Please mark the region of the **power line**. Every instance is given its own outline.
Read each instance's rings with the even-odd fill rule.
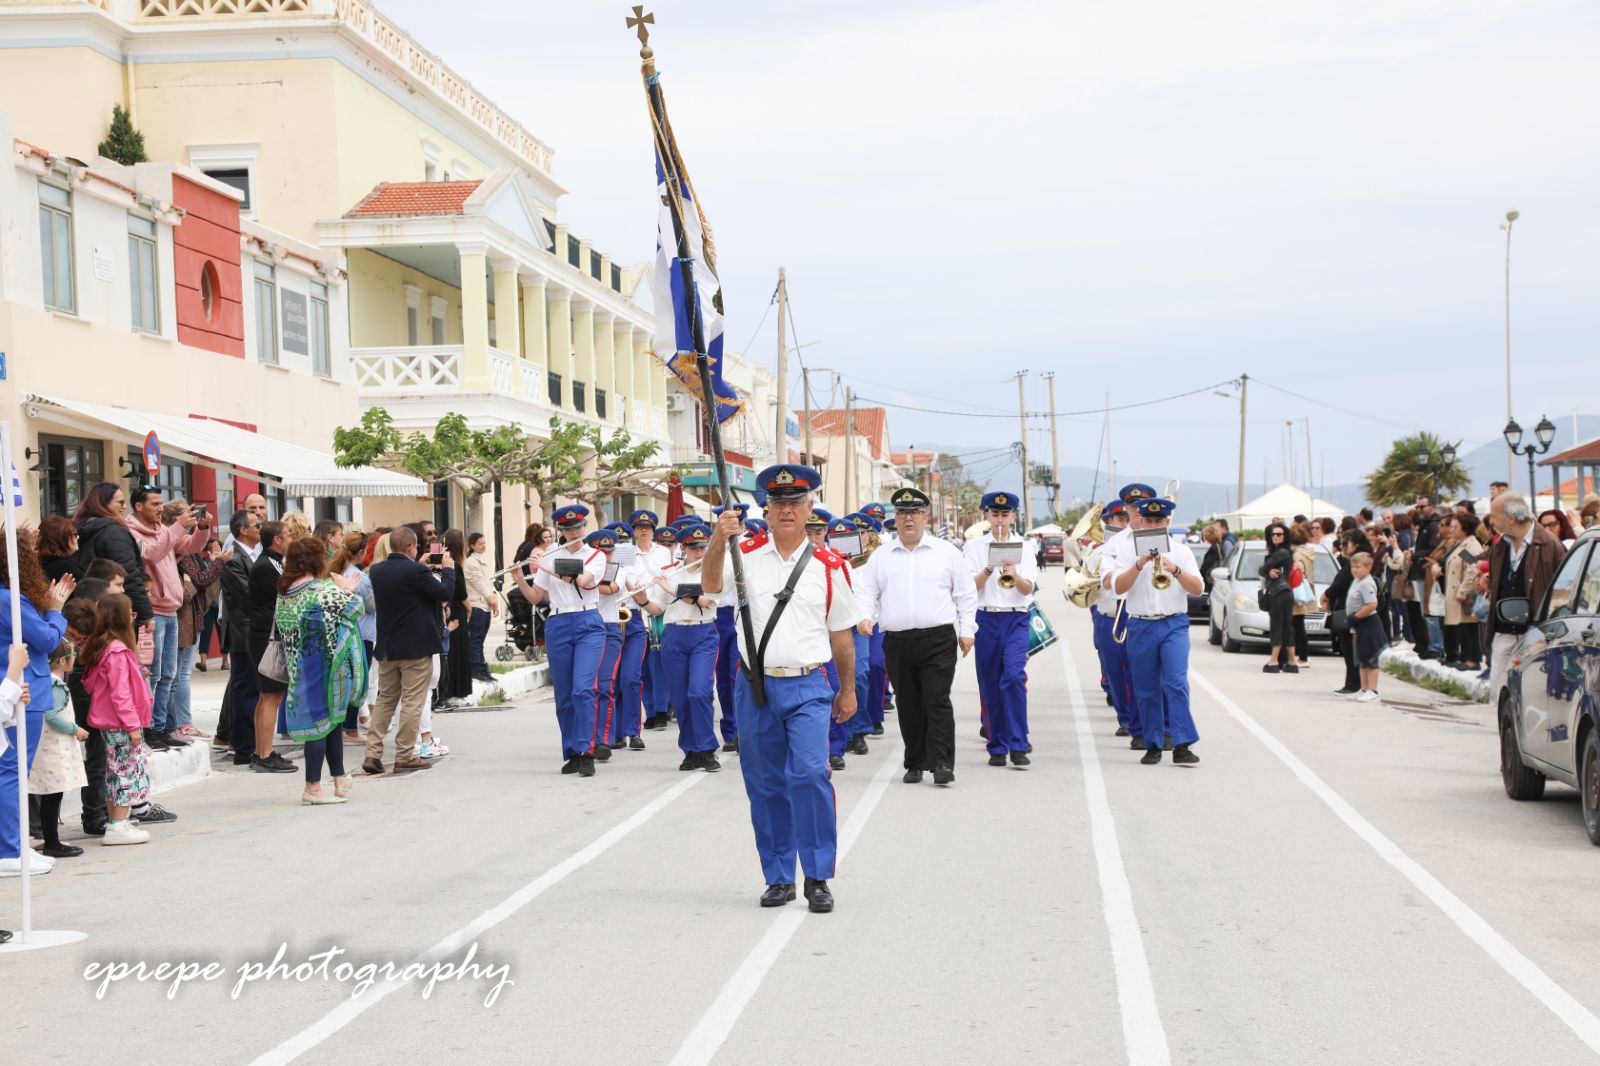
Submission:
[[[1321,406],[1349,416],[1363,419],[1391,427],[1413,432],[1416,427],[1387,420],[1359,411],[1339,406],[1326,401],[1303,395],[1272,384],[1252,375],[1251,380],[1275,391],[1303,401]]]
[[[842,374],[840,375],[862,383],[891,389],[911,395],[944,402],[950,402],[990,411],[1002,411],[1003,409],[981,404],[975,404],[968,401],[919,392],[915,390],[905,388],[901,385],[881,382],[865,378],[855,374]],[[1011,383],[1014,379],[1008,378],[1005,383]],[[1005,417],[1012,417],[1008,411]]]
[[[1061,412],[1056,415],[1057,419],[1088,415],[1103,415],[1108,411],[1121,411],[1174,401],[1235,384],[1235,378],[1180,393],[1153,399],[1107,407],[1075,411]],[[954,417],[985,418],[1012,418],[1017,416],[1010,414],[991,414],[923,408],[861,397],[863,403],[922,413],[930,413]],[[1028,418],[1048,421],[1048,416],[1042,413],[1027,413]]]
[[[761,319],[747,343],[741,351],[747,353],[754,342],[770,313],[772,307],[776,302],[778,289],[775,287]]]

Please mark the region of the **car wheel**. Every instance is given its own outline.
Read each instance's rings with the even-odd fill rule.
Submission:
[[[1600,846],[1600,741],[1594,728],[1586,730],[1581,753],[1579,782],[1585,830],[1592,844]]]
[[[1543,774],[1527,767],[1523,764],[1513,722],[1509,713],[1501,714],[1501,771],[1504,787],[1508,796],[1515,800],[1537,800],[1543,797],[1546,780]]]
[[[1218,627],[1214,617],[1208,615],[1208,642],[1212,645],[1221,645],[1223,639],[1221,630]]]

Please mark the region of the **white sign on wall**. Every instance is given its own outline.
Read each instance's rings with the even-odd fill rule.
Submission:
[[[112,282],[114,268],[111,250],[102,246],[95,245],[92,250],[92,271],[95,279],[102,282]]]

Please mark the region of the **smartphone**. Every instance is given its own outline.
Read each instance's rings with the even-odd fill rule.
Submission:
[[[444,561],[444,546],[439,543],[433,543],[429,545],[428,554],[428,565],[435,566],[442,565]]]
[[[194,506],[193,511],[193,515],[198,520],[203,520],[207,514],[207,507],[203,504]]]

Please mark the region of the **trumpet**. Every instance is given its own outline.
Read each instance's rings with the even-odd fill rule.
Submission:
[[[1170,588],[1173,579],[1164,569],[1161,556],[1156,554],[1154,560],[1151,581],[1152,588],[1158,591],[1163,591]]]
[[[1000,588],[1009,590],[1014,589],[1017,583],[1017,576],[1012,573],[1003,573],[997,578],[997,583]],[[1010,541],[1004,541],[1003,543],[1007,543]]]

